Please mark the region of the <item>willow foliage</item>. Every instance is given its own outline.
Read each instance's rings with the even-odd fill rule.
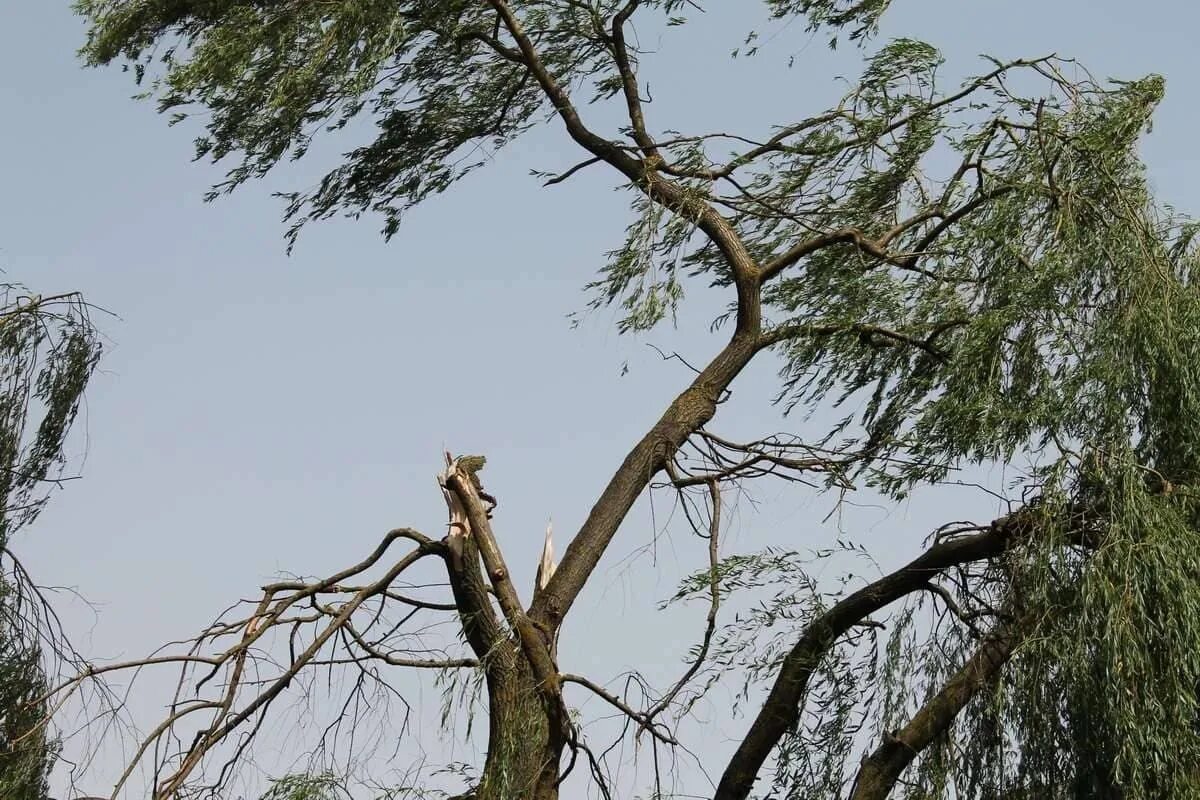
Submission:
[[[65,443],[101,348],[85,306],[76,295],[45,298],[26,294],[20,286],[4,286],[0,314],[0,579],[0,795],[8,800],[43,800],[58,747],[46,718],[47,664],[62,654],[53,651],[62,641],[43,599],[12,555],[13,536],[41,512],[66,463]]]
[[[47,709],[38,700],[47,690],[42,653],[37,641],[29,635],[27,620],[19,617],[21,603],[14,599],[14,588],[6,581],[0,585],[0,794],[13,800],[46,800],[48,788],[48,779],[57,751],[57,745],[49,737],[43,726]]]

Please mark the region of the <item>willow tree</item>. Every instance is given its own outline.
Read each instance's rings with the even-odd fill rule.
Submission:
[[[57,749],[47,705],[49,674],[62,665],[74,668],[80,664],[62,634],[51,606],[12,551],[13,535],[36,518],[63,475],[66,439],[99,354],[99,343],[83,300],[75,293],[46,297],[30,295],[11,283],[0,287],[0,796],[14,800],[44,800]]]
[[[372,140],[352,150],[311,190],[286,196],[290,238],[307,223],[337,215],[379,214],[389,237],[412,206],[452,185],[527,131],[548,124],[579,146],[580,162],[545,183],[604,168],[631,191],[633,222],[591,286],[595,306],[621,309],[620,330],[640,333],[669,318],[696,281],[726,290],[725,342],[631,448],[554,564],[548,557],[532,594],[514,585],[495,531],[505,523],[474,457],[449,458],[440,476],[451,518],[444,536],[397,528],[364,561],[322,579],[275,582],[252,605],[221,618],[174,661],[185,666],[175,704],[134,755],[153,762],[155,798],[222,794],[277,701],[315,670],[338,665],[384,682],[391,670],[432,668],[482,685],[487,707],[487,755],[464,789],[471,798],[555,798],[566,773],[586,770],[607,797],[606,772],[571,698],[593,692],[629,719],[624,734],[662,754],[687,743],[688,711],[716,682],[747,682],[758,706],[708,795],[718,800],[769,797],[1154,798],[1194,796],[1200,668],[1200,539],[1194,487],[1200,475],[1200,320],[1192,226],[1151,198],[1136,148],[1164,91],[1160,77],[1106,83],[1055,57],[987,61],[975,78],[944,86],[938,49],[910,38],[881,43],[874,34],[889,0],[765,0],[765,14],[862,47],[865,68],[840,103],[765,131],[685,131],[656,115],[642,87],[634,26],[673,26],[682,38],[696,4],[682,0],[79,0],[91,28],[83,52],[89,64],[125,63],[175,121],[202,111],[197,156],[231,164],[214,197],[263,175],[337,129],[376,126]],[[976,464],[1018,469],[1004,517],[940,527],[908,566],[838,597],[813,580],[797,552],[721,553],[722,493],[751,480],[797,479],[838,491],[867,487],[896,502]],[[588,654],[557,652],[558,634],[639,496],[655,487],[676,495],[711,557],[710,569],[682,578],[676,601],[699,597],[709,606],[705,631],[676,682],[622,693],[567,669]],[[813,435],[776,434],[738,443],[713,429],[719,405],[741,371],[760,356],[781,360],[780,403],[793,410],[835,409],[836,424]],[[434,614],[458,620],[463,652],[415,656],[416,621]],[[405,596],[397,587],[407,569],[432,560],[451,590],[435,601]],[[270,796],[342,796],[337,775],[283,776]],[[723,621],[718,609],[731,594],[758,591],[766,598],[750,614]]]

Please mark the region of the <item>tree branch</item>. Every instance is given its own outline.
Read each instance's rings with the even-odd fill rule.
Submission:
[[[657,173],[663,159],[657,154],[642,159],[631,156],[622,145],[599,136],[586,126],[566,91],[545,66],[534,44],[507,0],[485,0],[497,13],[504,26],[517,45],[524,63],[554,107],[572,139],[592,154],[610,164],[654,201],[694,222],[721,252],[730,267],[739,296],[739,315],[747,314],[746,325],[757,328],[759,313],[757,300],[758,272],[756,264],[742,240],[730,223],[708,203]],[[625,7],[630,13],[637,8],[635,2]]]
[[[614,707],[638,724],[639,729],[648,731],[652,736],[669,745],[679,744],[670,733],[652,719],[648,714],[638,712],[618,697],[584,676],[570,673],[561,673],[560,678],[563,683],[573,683],[583,686]]]
[[[647,131],[642,104],[638,89],[636,75],[632,65],[625,36],[625,25],[638,8],[641,0],[628,0],[625,5],[614,17],[611,28],[610,42],[614,60],[617,66],[621,81],[633,138],[641,149],[647,159],[662,161],[657,147]]]
[[[718,401],[726,389],[760,349],[757,345],[757,334],[738,330],[730,341],[681,394],[677,396],[660,419],[628,454],[593,507],[578,534],[568,545],[552,579],[534,601],[530,614],[538,621],[556,629],[580,592],[627,514],[644,489],[694,432],[698,430],[714,416]]]
[[[765,331],[759,338],[759,347],[765,348],[793,339],[809,337],[831,336],[850,333],[858,335],[869,342],[877,338],[913,347],[923,351],[940,362],[949,359],[949,354],[932,343],[936,336],[953,327],[966,324],[968,320],[955,320],[931,325],[932,333],[923,339],[881,326],[861,323],[829,324],[824,325],[808,323],[782,324]]]
[[[714,180],[728,177],[738,169],[747,165],[764,155],[779,152],[786,152],[796,155],[821,155],[838,150],[861,146],[910,124],[919,118],[964,99],[986,86],[996,78],[1016,68],[1034,66],[1048,61],[1050,57],[1046,56],[1035,59],[1018,59],[1003,64],[970,82],[959,91],[932,102],[916,111],[896,119],[880,130],[872,130],[870,134],[839,142],[834,145],[815,149],[803,149],[789,146],[786,142],[791,137],[841,118],[853,119],[851,112],[842,107],[784,128],[763,143],[756,145],[719,168],[695,173],[697,177],[701,176]]]
[[[568,94],[543,63],[533,42],[507,0],[486,0],[515,44],[523,62],[553,106],[572,139],[596,157],[613,166],[655,202],[695,223],[726,259],[737,293],[737,322],[732,339],[690,386],[674,400],[656,425],[633,447],[599,498],[580,531],[566,547],[561,564],[545,590],[536,598],[530,611],[531,618],[549,630],[556,631],[636,499],[681,444],[713,416],[717,399],[758,351],[753,342],[761,329],[761,299],[758,267],[736,230],[707,202],[656,172],[662,157],[635,158],[624,147],[598,136],[585,125]]]
[[[303,652],[297,654],[288,667],[240,710],[234,711],[233,704],[242,681],[245,660],[251,643],[261,636],[271,625],[254,626],[256,615],[246,627],[246,634],[241,643],[226,655],[233,655],[230,676],[225,680],[226,689],[221,700],[215,702],[216,716],[205,729],[199,732],[177,768],[158,787],[156,796],[168,797],[177,792],[206,754],[230,733],[268,705],[289,686],[298,673],[309,664],[334,634],[341,630],[354,613],[366,600],[384,590],[408,567],[425,556],[442,553],[442,543],[427,541],[403,557],[376,581],[366,586],[340,609]],[[115,797],[137,763],[136,758],[113,790]],[[152,733],[143,743],[143,749],[169,729],[169,725]],[[258,607],[263,611],[271,596],[268,592]],[[278,607],[268,615],[274,620],[282,610]],[[288,602],[278,606],[287,607],[294,603]],[[326,581],[330,586],[338,581]]]
[[[717,479],[710,479],[707,484],[710,501],[710,520],[708,536],[709,580],[710,599],[704,632],[699,650],[686,671],[672,687],[646,714],[647,720],[652,720],[667,708],[699,670],[708,656],[716,626],[717,615],[720,607],[720,589],[718,573],[719,559],[719,538],[721,518],[721,493]]]
[[[786,441],[775,435],[745,444],[730,441],[701,429],[689,443],[702,465],[695,469],[678,456],[675,462],[666,467],[671,486],[680,490],[713,482],[738,481],[772,475],[795,481],[803,481],[802,475],[809,472],[826,474],[841,487],[848,489],[852,487],[842,473],[856,459],[853,453],[835,453],[818,449],[796,441]],[[795,453],[805,453],[803,458]]]
[[[864,760],[852,787],[850,800],[886,800],[902,773],[925,748],[948,730],[959,713],[978,692],[993,681],[1023,636],[1024,627],[1010,622],[1002,622],[986,637],[984,642],[965,664],[950,678],[942,689],[925,703],[908,724],[901,729],[888,734],[874,752]]]
[[[506,635],[491,603],[488,586],[481,569],[477,538],[468,536],[470,525],[461,497],[444,484],[444,477],[439,475],[439,482],[448,505],[449,520],[445,564],[464,635],[473,652],[482,661],[486,661]],[[453,465],[450,456],[446,453],[447,469]]]
[[[798,722],[801,701],[813,672],[837,640],[870,615],[911,593],[923,589],[931,578],[948,567],[998,556],[1016,539],[1029,533],[1032,524],[1024,509],[996,520],[979,533],[937,543],[907,565],[846,597],[811,623],[785,659],[769,695],[722,775],[714,800],[746,800],[763,764],[782,736]]]

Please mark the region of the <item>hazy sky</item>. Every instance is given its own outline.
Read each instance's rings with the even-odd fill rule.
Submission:
[[[564,315],[584,307],[583,286],[622,234],[625,201],[599,169],[545,191],[527,171],[568,167],[581,157],[557,128],[546,128],[497,156],[494,164],[413,214],[390,245],[381,240],[378,220],[324,222],[305,231],[293,256],[285,256],[276,190],[307,187],[320,176],[320,163],[293,165],[212,205],[199,198],[221,171],[189,162],[196,125],[168,128],[119,70],[84,71],[74,58],[83,30],[64,0],[7,0],[0,30],[0,268],[41,293],[78,289],[118,318],[96,317],[110,341],[75,444],[85,479],[70,483],[16,547],[42,583],[71,586],[99,608],[96,616],[64,596],[62,606],[79,648],[98,659],[138,656],[165,640],[189,634],[279,571],[326,574],[360,559],[388,528],[408,524],[440,537],[446,511],[433,481],[442,449],[487,453],[486,483],[501,500],[496,529],[521,586],[528,586],[546,518],[552,515],[561,540],[576,528],[621,457],[689,376],[677,362],[662,362],[647,342],[702,362],[719,344],[707,330],[710,297],[681,316],[679,326],[636,339],[617,338],[606,311],[572,331]],[[915,36],[944,48],[951,74],[981,69],[978,52],[1010,57],[1057,53],[1079,58],[1100,76],[1166,75],[1168,92],[1145,151],[1159,196],[1185,211],[1198,209],[1196,137],[1200,91],[1194,47],[1200,9],[1184,0],[1007,0],[1000,2],[897,0],[883,34]],[[648,67],[655,87],[652,125],[756,132],[820,110],[841,92],[833,76],[857,72],[852,50],[832,55],[797,24],[777,31],[764,55],[752,63],[725,59],[758,3],[713,3],[708,15],[664,41]],[[657,518],[645,503],[630,517],[562,634],[562,667],[603,681],[632,666],[667,679],[701,630],[703,610],[656,619],[645,612],[673,590],[678,575],[705,563],[702,545],[678,533],[632,563],[626,558],[652,541]],[[740,505],[725,550],[821,546],[831,534],[819,524],[832,502],[792,488],[761,488],[762,511]],[[930,526],[958,512],[984,518],[991,510],[983,498],[956,495],[932,508],[918,501],[897,509],[857,509],[845,519],[846,533],[873,547],[884,568],[914,554]],[[745,434],[790,427],[768,406],[775,365],[764,361],[741,378],[713,430]],[[719,764],[743,719],[693,743],[710,764]],[[703,778],[684,774],[684,786],[703,792]]]

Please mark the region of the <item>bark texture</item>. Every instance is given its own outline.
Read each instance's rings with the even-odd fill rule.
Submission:
[[[477,800],[558,800],[558,768],[569,731],[551,632],[533,624],[522,607],[493,534],[478,475],[463,470],[460,461],[447,457],[447,470],[438,478],[446,497],[450,520],[446,563],[465,636],[484,670],[489,704],[489,728],[488,751],[479,784],[467,797]]]

